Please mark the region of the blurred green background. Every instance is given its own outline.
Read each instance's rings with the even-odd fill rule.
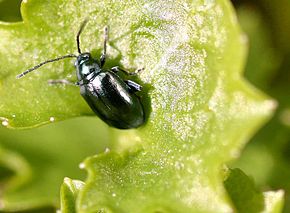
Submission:
[[[290,123],[290,110],[289,106],[290,102],[290,0],[284,0],[277,1],[263,0],[251,1],[242,0],[233,2],[236,9],[240,23],[249,40],[249,53],[245,73],[246,78],[254,85],[275,99],[279,103],[276,113],[269,123],[257,133],[247,145],[238,161],[231,164],[233,168],[237,167],[242,169],[245,173],[253,178],[257,186],[263,191],[268,190],[285,189],[285,205],[284,212],[290,212],[290,199],[289,195],[290,189],[290,131],[289,127]]]
[[[249,40],[249,53],[245,73],[246,78],[254,85],[275,99],[279,105],[275,114],[271,121],[260,130],[245,148],[239,160],[228,164],[232,168],[239,168],[252,177],[259,188],[264,191],[281,189],[285,189],[285,205],[284,212],[290,212],[290,142],[290,35],[290,0],[273,1],[269,0],[258,0],[254,1],[236,0],[232,3],[236,9],[239,21]],[[108,137],[107,130],[94,118],[79,118],[45,126],[31,130],[15,131],[0,127],[0,196],[11,209],[31,208],[35,210],[24,212],[55,212],[54,206],[60,203],[57,199],[60,187],[65,176],[76,179],[85,179],[85,173],[77,167],[85,157],[98,153],[106,148]],[[20,6],[21,0],[0,0],[0,21],[13,22],[21,21]],[[55,159],[57,151],[66,153],[62,159]]]
[[[241,157],[238,161],[233,163],[230,167],[237,167],[242,169],[245,173],[253,178],[258,186],[261,190],[285,189],[285,205],[284,212],[290,212],[290,199],[289,195],[290,189],[290,133],[289,129],[290,121],[290,110],[289,106],[290,102],[290,0],[273,1],[267,0],[258,0],[256,1],[233,1],[237,11],[239,20],[245,33],[246,33],[249,39],[249,52],[247,65],[245,71],[246,78],[254,85],[275,99],[276,99],[279,105],[275,114],[271,121],[255,135],[245,148]]]

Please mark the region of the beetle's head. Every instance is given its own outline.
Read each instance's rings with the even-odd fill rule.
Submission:
[[[76,67],[81,65],[82,64],[91,60],[92,59],[91,54],[87,52],[88,53],[81,53],[77,58],[75,64]]]
[[[93,72],[94,72],[95,62],[93,58],[92,58],[90,53],[81,53],[77,58],[75,62],[76,71],[78,80],[81,80],[86,79],[87,76]]]

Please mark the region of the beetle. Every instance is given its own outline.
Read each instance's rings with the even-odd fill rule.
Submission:
[[[142,125],[145,121],[145,116],[144,109],[139,96],[135,93],[142,90],[142,86],[131,80],[126,80],[118,75],[117,72],[122,72],[129,76],[135,75],[144,69],[139,69],[134,72],[129,72],[117,66],[111,68],[107,70],[103,68],[106,60],[106,53],[108,37],[108,27],[105,28],[103,51],[99,60],[93,58],[89,52],[82,53],[80,47],[80,36],[88,20],[85,20],[81,25],[77,34],[76,41],[79,55],[70,54],[45,61],[31,68],[16,76],[17,80],[18,79],[46,64],[68,58],[76,57],[75,65],[78,82],[72,83],[64,79],[54,80],[49,81],[50,84],[55,84],[59,83],[64,84],[74,84],[80,87],[80,93],[87,103],[97,116],[110,126],[120,129],[127,129],[136,128]]]

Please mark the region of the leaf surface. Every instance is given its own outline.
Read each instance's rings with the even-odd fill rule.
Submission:
[[[153,1],[118,1],[98,0],[72,1],[59,0],[43,1],[30,0],[22,2],[23,23],[11,24],[1,23],[0,28],[1,39],[0,44],[0,116],[4,126],[19,128],[25,128],[77,116],[93,114],[81,97],[77,87],[60,85],[48,87],[47,80],[65,78],[75,82],[74,68],[70,59],[44,66],[22,79],[15,80],[15,76],[26,69],[46,60],[70,53],[76,53],[75,35],[82,21],[89,16],[90,21],[81,38],[82,51],[91,51],[95,57],[99,57],[103,44],[103,28],[109,25],[110,33],[107,67],[118,65],[130,70],[145,67],[138,80],[145,88],[140,94],[145,110],[147,123],[137,130],[121,131],[111,129],[111,151],[87,159],[84,164],[89,173],[85,186],[79,193],[76,207],[78,212],[94,212],[99,211],[120,212],[232,212],[233,207],[223,186],[222,165],[238,156],[241,149],[258,127],[267,120],[275,106],[274,102],[255,89],[241,77],[246,51],[246,39],[240,31],[235,15],[229,2],[225,0],[207,1],[165,1],[161,0]]]

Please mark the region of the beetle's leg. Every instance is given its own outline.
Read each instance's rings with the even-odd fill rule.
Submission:
[[[77,84],[72,82],[65,79],[58,79],[52,80],[54,79],[50,79],[49,81],[48,79],[48,84],[52,85],[56,84],[60,84],[73,85],[77,85]]]
[[[129,87],[132,92],[137,92],[142,90],[142,86],[133,81],[129,80],[124,80],[124,81]]]
[[[83,86],[84,84],[83,80],[79,81],[75,83],[73,83],[77,86]]]
[[[112,67],[111,70],[112,71],[116,73],[120,71],[126,74],[126,75],[133,76],[137,75],[138,73],[144,70],[144,68],[138,69],[133,72],[130,72],[119,67],[120,66],[114,66],[116,67]]]
[[[108,27],[106,26],[104,30],[104,39],[103,52],[100,58],[100,64],[102,68],[104,64],[105,64],[106,58],[107,45],[108,37]]]

